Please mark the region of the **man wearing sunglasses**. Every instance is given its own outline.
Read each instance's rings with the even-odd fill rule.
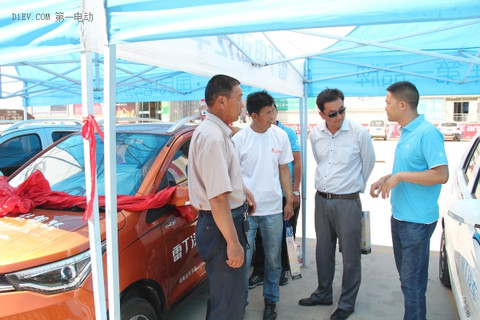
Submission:
[[[326,89],[317,96],[316,102],[320,117],[324,120],[311,130],[310,137],[313,154],[316,161],[315,184],[316,191],[315,202],[316,258],[318,286],[309,298],[300,299],[299,304],[303,306],[328,305],[333,305],[333,290],[332,285],[335,268],[335,254],[337,239],[342,253],[343,267],[342,290],[338,303],[338,307],[331,316],[331,320],[340,320],[347,319],[354,311],[355,303],[361,280],[361,220],[362,208],[359,193],[364,192],[367,181],[374,167],[375,157],[373,146],[369,133],[363,126],[345,118],[344,94],[339,89]]]

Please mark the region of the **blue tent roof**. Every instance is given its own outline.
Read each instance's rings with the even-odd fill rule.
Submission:
[[[324,89],[326,85],[345,88],[345,94],[352,96],[381,96],[385,94],[385,88],[397,81],[407,80],[415,83],[422,95],[453,95],[480,94],[480,67],[479,63],[480,37],[473,35],[480,31],[480,19],[434,22],[423,22],[359,27],[320,54],[308,57],[308,95],[312,96]]]
[[[348,95],[384,95],[384,88],[397,79],[410,80],[418,85],[421,94],[479,94],[480,36],[480,0],[393,0],[389,1],[327,0],[318,1],[306,0],[104,0],[19,0],[0,3],[0,87],[3,78],[21,80],[24,88],[15,92],[0,91],[0,98],[22,96],[25,105],[63,104],[82,101],[84,113],[90,113],[92,100],[103,98],[105,88],[116,88],[116,97],[104,94],[110,111],[115,99],[121,101],[131,93],[131,101],[143,101],[149,92],[148,100],[168,100],[173,91],[165,90],[168,86],[186,100],[197,95],[205,80],[218,72],[232,75],[247,85],[296,97],[313,96],[325,87],[339,87]],[[109,313],[119,318],[118,295],[116,262],[114,258],[108,265],[114,269],[109,277]],[[103,319],[106,314],[103,280],[99,278],[94,283],[96,314]],[[101,273],[101,256],[99,246],[91,239],[93,276]],[[306,117],[301,117],[302,162],[306,168]],[[103,86],[103,72],[110,74],[112,64],[116,66],[115,87],[107,80]],[[113,149],[105,139],[110,161],[104,168],[114,168]],[[108,138],[114,117],[107,112],[106,133]],[[18,74],[5,74],[3,66],[15,66]],[[116,58],[116,64],[106,63],[106,70],[101,66],[105,58]],[[116,215],[111,215],[113,222],[109,229],[114,234]],[[112,200],[107,207],[116,213],[116,205]],[[186,86],[184,74],[189,74],[190,86]],[[111,185],[115,185],[114,170],[109,170],[112,178]],[[89,226],[99,240],[93,223]],[[79,56],[83,57],[79,76]],[[305,218],[305,205],[302,214]]]
[[[206,81],[215,73],[226,73],[236,77],[247,86],[269,90],[279,96],[304,96],[304,83],[308,96],[313,96],[326,87],[340,87],[348,96],[363,96],[384,95],[384,88],[396,80],[410,80],[418,86],[422,95],[479,94],[480,66],[480,2],[475,0],[445,1],[390,1],[387,5],[377,1],[272,1],[257,0],[237,1],[220,0],[198,1],[110,0],[103,4],[92,0],[79,1],[53,0],[40,4],[33,0],[23,0],[18,3],[1,4],[0,15],[0,66],[15,66],[18,74],[8,74],[1,70],[0,79],[17,79],[23,81],[23,89],[13,92],[1,91],[1,98],[23,97],[25,105],[80,103],[80,53],[84,50],[94,52],[93,75],[94,100],[103,101],[103,52],[106,45],[115,45],[117,54],[117,101],[186,100],[201,99]]]

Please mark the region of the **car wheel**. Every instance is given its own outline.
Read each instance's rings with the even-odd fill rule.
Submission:
[[[461,136],[460,135],[456,135],[456,137],[455,135],[456,141],[461,141]]]
[[[132,297],[125,301],[121,306],[121,320],[157,320],[157,316],[151,304],[147,300],[140,298],[136,297]]]
[[[449,269],[448,265],[447,254],[445,244],[445,232],[446,231],[442,230],[441,239],[440,251],[439,260],[439,278],[442,284],[448,287],[450,287],[451,283],[450,282]]]

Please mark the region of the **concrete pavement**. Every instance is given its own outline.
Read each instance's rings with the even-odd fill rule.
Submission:
[[[363,210],[370,210],[372,254],[362,256],[362,283],[357,300],[355,313],[348,319],[357,320],[403,320],[403,298],[393,256],[393,251],[391,246],[390,225],[391,207],[388,199],[372,199],[368,194],[369,186],[380,177],[390,172],[393,164],[393,157],[396,141],[374,141],[377,162],[367,185],[367,194],[361,194]],[[306,173],[307,171],[306,206],[306,267],[302,269],[302,279],[291,281],[287,286],[281,287],[281,299],[277,306],[278,312],[278,320],[287,319],[307,320],[311,319],[328,320],[331,314],[336,308],[335,304],[331,306],[302,307],[297,304],[299,299],[309,296],[316,286],[316,269],[314,253],[315,245],[315,235],[313,217],[313,198],[314,188],[312,175],[315,167],[309,141],[307,147],[308,155]],[[427,319],[440,320],[457,320],[458,316],[452,294],[450,289],[443,286],[438,279],[438,262],[441,227],[439,223],[431,240],[429,279],[427,294]],[[167,316],[168,320],[191,320],[204,319],[208,292],[208,284],[204,284],[193,294],[170,310]],[[263,302],[262,285],[250,290],[245,320],[262,319],[264,306]],[[451,171],[455,167],[468,142],[446,143],[446,149]],[[340,292],[342,267],[341,254],[337,254],[337,263],[334,281],[334,299],[338,300]],[[445,194],[450,192],[450,182],[443,186],[439,202],[441,212],[443,212]],[[297,228],[297,242],[301,242],[302,224],[302,217],[299,217]]]
[[[362,255],[362,283],[357,299],[355,313],[351,315],[349,319],[356,320],[388,320],[403,319],[403,298],[394,261],[392,248],[387,246],[377,246],[373,245],[371,254]],[[340,292],[342,271],[341,254],[337,251],[335,276],[334,281],[334,305],[328,306],[303,307],[298,305],[298,300],[309,296],[316,286],[316,267],[314,257],[316,239],[307,239],[306,252],[306,267],[302,269],[302,279],[290,281],[288,285],[280,287],[281,298],[277,306],[278,320],[289,320],[293,319],[310,320],[328,320],[335,309]],[[438,251],[432,251],[430,257],[429,279],[427,293],[427,319],[444,320],[457,320],[458,318],[451,290],[443,286],[438,279]],[[167,315],[168,320],[194,320],[205,319],[208,290],[208,283],[205,283],[186,299],[171,308]],[[264,307],[263,300],[263,286],[259,286],[249,291],[249,304],[246,310],[245,320],[262,319]]]

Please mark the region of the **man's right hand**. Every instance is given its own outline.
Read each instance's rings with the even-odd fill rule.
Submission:
[[[232,268],[239,268],[243,265],[244,261],[244,258],[245,254],[244,249],[238,241],[230,246],[227,242],[227,254],[228,260],[226,260],[227,265],[231,267]]]
[[[222,234],[227,244],[226,252],[227,254],[226,264],[232,268],[239,268],[243,265],[245,253],[244,249],[240,243],[232,216],[231,210],[228,202],[227,193],[223,193],[209,200],[214,221]]]

